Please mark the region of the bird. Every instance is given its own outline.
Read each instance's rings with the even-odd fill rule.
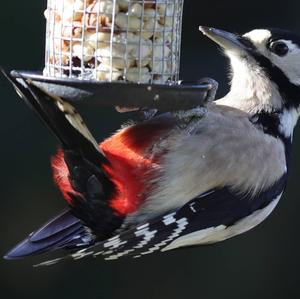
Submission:
[[[61,257],[43,262],[39,265],[51,265],[69,258],[76,260],[84,258],[102,256],[106,261],[126,257],[139,258],[151,253],[165,252],[179,248],[216,243],[249,231],[267,218],[277,205],[285,190],[290,169],[293,134],[299,116],[300,106],[300,36],[287,30],[273,28],[257,29],[241,35],[201,25],[200,31],[220,47],[229,59],[231,74],[230,91],[223,97],[186,111],[158,113],[147,119],[126,125],[98,145],[78,112],[70,103],[48,92],[28,79],[15,79],[7,75],[17,92],[40,117],[59,140],[61,148],[52,160],[53,176],[56,183],[68,205],[66,209],[37,230],[33,232],[5,255],[5,259],[15,259],[60,250],[65,253]]]

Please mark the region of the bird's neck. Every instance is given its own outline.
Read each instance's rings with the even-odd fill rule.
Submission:
[[[233,87],[229,93],[222,99],[216,101],[217,104],[224,105],[239,109],[249,114],[249,117],[255,119],[257,118],[258,122],[270,132],[274,132],[275,135],[281,136],[286,139],[290,139],[292,142],[294,129],[298,120],[300,112],[300,108],[293,106],[287,107],[283,104],[284,100],[274,87],[270,87],[269,92],[263,89],[261,90],[255,89],[247,95],[247,91],[243,95],[237,88]],[[248,86],[246,83],[245,85],[241,84],[247,90]],[[258,86],[259,82],[257,82]]]
[[[254,115],[260,111],[272,112],[272,111],[281,109],[283,101],[280,93],[277,88],[276,84],[272,83],[259,66],[256,67],[247,60],[242,60],[238,57],[233,56],[231,59],[232,76],[230,92],[222,99],[221,98],[220,103],[240,109]]]
[[[246,59],[242,60],[238,57],[230,56],[232,71],[231,91],[223,98],[217,101],[217,104],[225,105],[239,109],[249,114],[250,121],[257,127],[265,133],[281,140],[285,147],[287,165],[290,158],[290,153],[294,129],[298,120],[300,112],[300,87],[290,83],[287,79],[279,78],[263,70],[260,66],[250,62]]]
[[[293,136],[293,132],[298,119],[298,113],[295,111],[287,110],[283,110],[270,112],[262,111],[258,112],[255,114],[250,116],[249,119],[251,123],[260,129],[265,133],[273,136],[274,137],[279,138],[283,140],[288,140],[292,143]]]
[[[226,105],[243,110],[249,114],[249,119],[252,124],[257,128],[262,131],[266,134],[270,135],[275,138],[281,140],[284,146],[286,159],[287,168],[289,168],[289,161],[290,161],[293,136],[294,129],[297,123],[299,115],[298,109],[294,108],[286,108],[274,109],[271,111],[262,107],[262,109],[248,109],[247,105],[235,104],[231,105],[229,101],[224,98],[216,102],[219,104]]]
[[[249,119],[253,125],[266,134],[270,135],[279,140],[281,140],[284,146],[285,150],[286,161],[287,169],[289,169],[290,160],[291,156],[291,152],[293,137],[293,131],[298,119],[298,114],[296,111],[292,111],[284,109],[285,110],[270,112],[261,111],[249,118]]]

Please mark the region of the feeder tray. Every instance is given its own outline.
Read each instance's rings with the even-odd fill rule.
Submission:
[[[90,106],[102,108],[107,107],[130,107],[156,109],[163,111],[185,110],[205,105],[208,101],[212,101],[215,97],[218,84],[215,80],[209,78],[205,78],[193,83],[183,82],[179,82],[171,85],[165,84],[140,84],[124,82],[111,82],[89,81],[67,78],[60,78],[46,77],[39,73],[26,71],[17,71],[15,70],[10,73],[16,79],[20,78],[32,80],[37,86],[42,88],[52,94],[60,97],[68,101],[73,104],[83,104],[86,106]]]
[[[213,100],[217,89],[217,83],[211,79],[205,79],[192,83],[179,82],[180,53],[181,47],[182,17],[184,0],[48,0],[45,15],[47,19],[45,57],[45,67],[43,73],[20,71],[12,71],[11,75],[16,78],[30,79],[39,87],[74,104],[78,103],[101,108],[105,107],[140,108],[156,109],[163,111],[185,110],[204,105],[209,101]]]

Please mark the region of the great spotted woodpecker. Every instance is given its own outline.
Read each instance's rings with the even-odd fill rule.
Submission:
[[[6,259],[13,259],[63,248],[69,251],[69,256],[75,259],[101,255],[106,259],[115,259],[126,256],[139,257],[150,253],[169,250],[186,246],[206,244],[221,241],[249,230],[264,220],[276,206],[286,186],[293,131],[299,116],[300,94],[300,36],[287,31],[275,29],[254,30],[242,36],[207,27],[199,27],[203,33],[223,48],[231,63],[232,73],[231,90],[224,98],[192,110],[159,115],[148,120],[125,127],[98,145],[74,108],[68,103],[44,91],[29,80],[11,80],[20,95],[40,116],[60,141],[62,148],[52,161],[55,180],[69,206],[67,210],[30,235],[6,255]],[[46,263],[51,264],[59,260]]]

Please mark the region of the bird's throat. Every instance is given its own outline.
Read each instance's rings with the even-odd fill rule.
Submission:
[[[231,59],[232,74],[231,87],[230,91],[224,99],[228,105],[242,110],[246,112],[254,114],[262,111],[271,112],[275,110],[281,110],[283,101],[282,97],[276,85],[272,82],[261,68],[248,59],[241,59],[238,57],[233,56]]]

